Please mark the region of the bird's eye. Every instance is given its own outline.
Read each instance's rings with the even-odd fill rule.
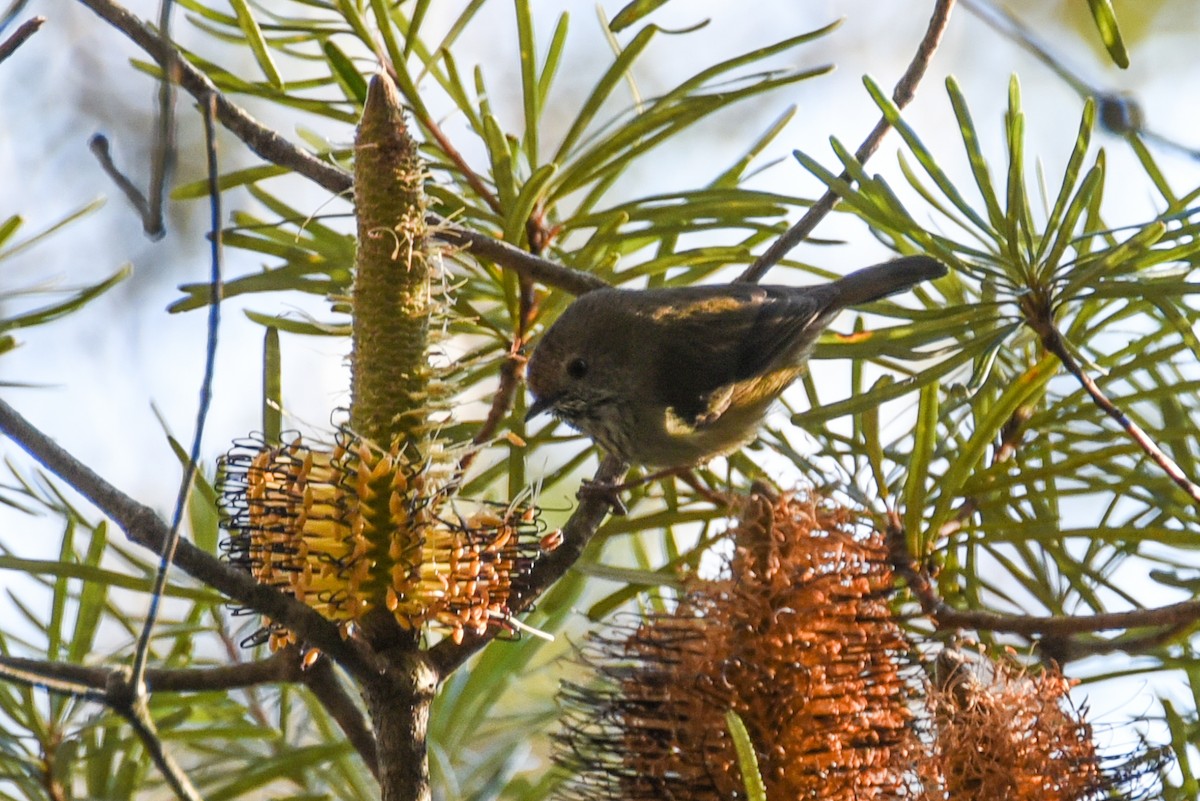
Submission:
[[[575,380],[581,379],[588,373],[588,363],[583,359],[578,357],[571,360],[568,364],[566,370],[569,377]]]

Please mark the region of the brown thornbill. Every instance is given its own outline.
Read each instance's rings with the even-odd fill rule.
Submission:
[[[599,289],[580,296],[545,333],[528,363],[528,384],[535,397],[526,419],[546,410],[588,435],[607,452],[631,464],[668,468],[691,466],[732,452],[753,439],[771,403],[802,373],[815,341],[840,310],[880,299],[947,274],[944,266],[928,256],[912,256],[865,268],[828,284],[806,287],[764,286],[743,283],[643,290]]]

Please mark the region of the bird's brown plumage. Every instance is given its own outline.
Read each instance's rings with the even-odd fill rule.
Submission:
[[[770,403],[801,373],[816,338],[842,308],[876,300],[945,274],[945,267],[931,258],[916,255],[860,270],[836,281],[810,288],[737,284],[639,290],[599,289],[580,296],[545,333],[528,363],[528,384],[536,399],[530,415],[547,409],[589,435],[605,449],[628,462],[663,467],[687,466],[736,449],[753,437]]]

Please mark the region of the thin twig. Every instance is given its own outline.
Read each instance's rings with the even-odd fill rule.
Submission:
[[[337,195],[349,191],[352,181],[350,175],[342,169],[298,148],[275,131],[265,126],[227,99],[205,75],[180,54],[176,62],[179,85],[197,100],[203,101],[210,95],[215,98],[218,121],[240,139],[257,154],[268,161],[290,168]],[[82,4],[122,32],[165,70],[170,60],[169,49],[157,32],[122,6],[110,0],[79,0]]]
[[[928,605],[923,601],[922,606],[936,621],[939,629],[968,628],[1011,633],[1029,637],[1038,636],[1058,636],[1147,627],[1193,625],[1200,621],[1200,600],[1191,600],[1156,608],[1080,615],[1053,615],[1049,616],[1013,615],[977,610],[961,610],[950,607],[939,600]]]
[[[426,218],[433,236],[449,244],[463,249],[474,255],[489,259],[498,265],[532,281],[577,295],[609,286],[604,280],[592,274],[572,269],[550,260],[532,254],[501,240],[451,224],[434,214],[427,214]]]
[[[1012,414],[1001,430],[1000,442],[993,455],[990,467],[994,467],[1008,461],[1017,451],[1024,433],[1024,427],[1032,413],[1032,409],[1027,407],[1019,407]],[[937,540],[942,541],[960,531],[971,517],[979,511],[979,502],[977,494],[966,496],[953,517],[941,526],[937,534]]]
[[[921,569],[908,550],[904,531],[898,515],[890,513],[888,536],[892,562],[897,574],[905,578],[909,587],[924,613],[932,617],[938,629],[972,629],[1017,634],[1028,638],[1043,637],[1057,637],[1114,630],[1156,627],[1176,628],[1200,622],[1200,600],[1195,599],[1155,608],[1081,615],[1055,615],[1045,616],[1006,614],[988,611],[955,609],[944,602],[927,572]]]
[[[736,281],[756,283],[788,253],[806,238],[835,206],[840,199],[832,189],[828,189],[816,203],[802,216],[800,220],[771,245]],[[894,88],[892,98],[898,108],[903,109],[914,97],[917,86],[924,75],[943,36],[955,0],[938,0],[923,38],[910,64]],[[866,162],[878,147],[891,125],[882,117],[856,151],[855,158],[861,164]],[[850,179],[849,172],[843,171],[839,178],[844,181]]]
[[[45,17],[37,16],[23,22],[10,37],[0,43],[0,64],[11,55],[35,33],[39,30],[46,21]]]
[[[565,574],[578,559],[609,511],[609,502],[598,493],[593,495],[583,494],[578,506],[563,528],[563,541],[559,547],[538,559],[531,572],[519,586],[515,584],[509,605],[515,614],[523,612],[554,583]],[[460,645],[447,638],[434,645],[428,652],[429,658],[443,680],[495,637],[496,631],[491,629],[482,635],[467,634]],[[627,466],[617,459],[608,456],[602,462],[594,478],[598,484],[618,483],[624,475]]]
[[[521,374],[526,360],[521,351],[527,339],[537,305],[532,280],[520,275],[519,282],[518,309],[515,330],[509,349],[499,369],[499,383],[487,415],[472,439],[472,448],[461,458],[457,467],[457,474],[460,478],[465,474],[480,452],[482,447],[488,444],[511,410]]]
[[[184,514],[198,468],[205,426],[211,405],[222,292],[222,220],[219,181],[219,168],[216,152],[215,110],[211,101],[203,105],[211,214],[210,259],[210,295],[208,309],[205,365],[200,389],[193,440],[175,504],[172,519],[156,573],[149,606],[135,650],[132,680],[135,687],[141,688],[147,662],[151,639],[159,608],[179,539]]]
[[[289,629],[302,641],[323,651],[356,676],[377,674],[376,662],[358,648],[355,640],[342,638],[337,626],[319,615],[315,610],[271,587],[259,584],[248,574],[233,567],[182,539],[177,546],[174,563],[194,578]],[[121,527],[131,541],[156,553],[161,553],[167,538],[167,527],[153,510],[122,493],[32,425],[0,398],[0,430],[54,474],[76,490]]]
[[[177,797],[186,801],[203,801],[183,770],[164,749],[149,711],[145,696],[132,681],[132,671],[125,669],[104,670],[104,683],[101,689],[79,681],[60,677],[63,668],[75,668],[80,666],[40,663],[35,660],[19,660],[15,665],[12,657],[4,657],[0,662],[0,678],[53,692],[103,704],[127,720],[133,730]]]
[[[519,374],[525,362],[524,357],[519,353],[520,339],[515,337],[499,368],[499,381],[486,417],[472,438],[471,446],[459,460],[455,470],[456,481],[461,481],[485,446],[489,444],[503,421],[510,412],[518,383]]]
[[[336,675],[331,661],[323,656],[306,669],[302,668],[299,650],[291,645],[263,660],[206,668],[180,669],[147,669],[144,680],[148,692],[204,692],[252,689],[260,685],[299,682],[306,685],[343,731],[373,774],[379,778],[374,736],[364,716]],[[128,673],[123,669],[107,668],[0,655],[0,677],[15,682],[82,699],[110,705],[109,691],[114,682],[124,682]]]
[[[1061,334],[1052,323],[1039,326],[1043,345],[1050,352],[1057,356],[1064,366],[1080,383],[1096,404],[1125,430],[1129,436],[1192,500],[1200,508],[1200,487],[1190,479],[1173,459],[1169,456],[1134,422],[1112,403],[1088,374],[1080,366],[1068,349]]]
[[[166,44],[165,54],[166,58],[159,83],[157,126],[152,154],[149,188],[149,215],[144,222],[144,232],[153,239],[158,239],[165,235],[163,211],[166,185],[174,167],[176,143],[175,102],[179,54],[170,33],[173,5],[173,0],[160,0],[159,22],[158,27],[160,37]],[[211,152],[213,146],[210,142],[208,147]]]
[[[151,214],[150,205],[146,197],[136,185],[116,166],[111,153],[108,138],[99,133],[92,136],[89,142],[89,147],[102,169],[109,178],[125,196],[143,221],[143,230],[149,231]]]
[[[336,195],[352,192],[352,177],[349,173],[313,154],[299,148],[225,97],[202,71],[180,56],[177,61],[179,86],[201,102],[210,96],[215,99],[217,120],[259,156],[270,162],[292,170]],[[436,238],[490,260],[503,267],[537,282],[576,294],[607,286],[606,282],[590,274],[574,270],[552,261],[533,255],[505,242],[455,225],[444,218],[432,213],[426,216]],[[130,38],[164,69],[168,57],[162,41],[155,31],[123,7],[111,0],[79,0],[82,4]]]
[[[106,703],[105,685],[92,682],[71,672],[59,671],[57,666],[52,663],[6,656],[0,656],[0,677],[6,681],[37,688],[60,694],[100,703]],[[106,677],[109,671],[103,671]]]
[[[130,697],[130,703],[115,701],[110,703],[113,709],[124,717],[141,741],[144,748],[177,797],[185,801],[204,801],[186,773],[164,748],[148,709],[145,696],[136,695]],[[118,691],[110,687],[110,697]]]
[[[1108,639],[1093,637],[1083,639],[1077,636],[1049,636],[1039,639],[1038,648],[1047,658],[1060,665],[1088,657],[1120,652],[1132,655],[1146,654],[1160,649],[1167,644],[1178,641],[1197,626],[1197,619],[1184,619],[1176,624],[1163,627],[1159,630],[1146,635]]]
[[[170,25],[173,0],[161,0],[158,27],[163,47],[162,75],[159,82],[157,125],[152,152],[151,171],[148,196],[142,194],[135,184],[118,169],[111,155],[107,138],[101,134],[94,135],[88,144],[104,171],[132,204],[142,221],[144,232],[155,241],[165,236],[163,209],[166,183],[174,165],[175,147],[175,85],[177,78],[179,59],[178,51],[170,37]]]
[[[301,673],[299,679],[313,694],[342,730],[375,778],[379,779],[377,744],[374,733],[361,710],[339,679],[330,660],[322,657]]]
[[[300,676],[298,652],[293,648],[279,651],[264,660],[207,668],[173,669],[147,669],[144,681],[150,692],[201,692],[242,689],[264,684],[298,680]],[[21,672],[25,678],[16,679],[15,674],[3,674],[8,678],[62,693],[84,697],[89,700],[104,701],[103,694],[110,683],[114,673],[124,673],[123,669],[85,666],[76,664],[0,655],[0,669]]]

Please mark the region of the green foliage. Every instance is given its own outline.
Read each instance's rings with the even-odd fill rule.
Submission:
[[[234,798],[261,791],[289,797],[364,799],[373,797],[373,787],[360,762],[322,706],[304,689],[263,687],[237,692],[153,693],[150,710],[164,740],[206,798]],[[6,596],[22,616],[19,627],[11,620],[0,635],[0,654],[8,656],[37,654],[52,661],[106,667],[127,663],[142,620],[129,609],[144,609],[158,560],[112,536],[107,524],[89,522],[48,478],[14,476],[18,482],[7,489],[9,498],[31,512],[65,521],[57,560],[18,559],[0,544],[0,571],[34,586],[9,589]],[[141,798],[162,790],[163,784],[127,723],[96,704],[0,682],[0,798],[45,799],[50,777],[60,787],[60,798]],[[236,643],[244,634],[231,629],[223,597],[177,574],[166,589],[171,617],[161,620],[152,643],[152,663],[156,669],[203,668],[263,657],[261,652],[240,650]],[[196,542],[215,549],[217,512],[211,486],[202,480],[189,503],[191,521],[205,527],[190,533]],[[48,606],[32,605],[31,598],[49,598]]]
[[[1147,604],[1148,588],[1127,578],[1142,569],[1158,589],[1192,599],[1200,589],[1194,554],[1200,512],[1044,348],[1045,326],[1052,325],[1099,387],[1195,480],[1200,457],[1196,420],[1200,353],[1192,276],[1200,250],[1191,207],[1200,189],[1171,187],[1145,146],[1132,142],[1162,213],[1139,224],[1104,219],[1106,155],[1093,141],[1095,110],[1087,104],[1057,181],[1030,170],[1019,86],[1012,80],[1001,154],[987,153],[958,83],[946,83],[966,158],[958,170],[926,144],[880,87],[868,80],[866,89],[903,142],[896,188],[835,140],[836,168],[798,152],[799,162],[841,198],[841,210],[896,253],[932,253],[952,267],[952,275],[902,301],[876,302],[851,333],[826,335],[815,356],[853,364],[848,383],[805,379],[788,402],[804,406],[792,419],[816,442],[816,458],[797,443],[793,430],[766,430],[756,448],[696,472],[706,488],[739,491],[765,476],[832,487],[872,512],[898,510],[913,553],[937,567],[940,592],[955,607],[1035,614],[1088,614]],[[648,96],[636,79],[689,40],[644,21],[662,2],[632,2],[595,33],[611,42],[612,56],[581,84],[569,37],[581,24],[564,12],[539,36],[545,18],[526,0],[511,4],[517,45],[512,64],[470,64],[461,40],[494,4],[472,0],[435,35],[428,3],[319,1],[222,4],[180,0],[192,26],[249,53],[254,69],[225,68],[194,51],[184,52],[222,91],[342,126],[336,142],[301,133],[318,155],[342,163],[378,52],[391,63],[428,163],[431,207],[446,218],[622,285],[673,285],[726,279],[777,237],[811,200],[746,187],[795,113],[784,110],[731,161],[681,183],[654,170],[654,159],[699,128],[754,103],[782,106],[799,83],[826,73],[806,48],[833,26],[786,38],[706,67]],[[205,797],[370,798],[376,788],[324,708],[304,688],[151,696],[162,735]],[[263,426],[269,440],[280,435],[282,334],[346,336],[354,245],[349,216],[317,217],[291,195],[293,177],[275,165],[258,165],[222,175],[221,190],[245,188],[256,209],[236,211],[223,241],[262,260],[262,268],[227,280],[223,293],[257,305],[248,315],[265,328]],[[545,768],[544,733],[555,719],[554,691],[568,643],[494,642],[444,685],[432,711],[429,753],[437,798],[548,798],[561,777]],[[0,653],[110,666],[126,659],[153,576],[153,561],[74,508],[49,480],[16,474],[0,503],[63,521],[60,558],[30,561],[0,550],[0,571],[25,574],[51,599],[48,613],[9,594],[29,635],[0,629]],[[672,478],[633,490],[630,515],[608,520],[572,572],[541,599],[529,625],[558,633],[631,604],[661,605],[719,539],[728,513]],[[128,726],[91,706],[0,681],[0,797],[44,798],[47,769],[70,797],[128,798],[164,790]],[[486,259],[447,253],[460,404],[446,436],[466,443],[478,431],[515,343],[551,319],[571,300],[558,292],[539,292],[530,311],[517,278]],[[469,496],[512,499],[537,476],[552,525],[563,520],[594,453],[556,422],[527,430],[521,390],[462,491]],[[240,636],[215,593],[174,575],[154,648],[154,667],[196,667],[264,656],[234,647]],[[1192,626],[1147,643],[1133,630],[1118,639],[1141,657],[1131,668],[1101,667],[1086,678],[1133,671],[1158,676],[1177,670],[1198,693]],[[1200,722],[1194,697],[1162,703],[1160,719],[1185,779],[1166,796],[1192,799]],[[7,331],[70,313],[125,275],[121,272],[54,305],[0,319],[0,353],[13,345]],[[218,514],[211,485],[198,483],[187,516],[196,544],[215,552]],[[1090,4],[1115,61],[1125,57],[1107,2]],[[329,300],[325,320],[287,313],[293,292]],[[188,284],[169,311],[197,310],[209,300],[208,284]],[[829,276],[818,268],[785,261],[772,281]],[[7,246],[21,221],[0,223],[0,259],[29,243]],[[206,184],[177,186],[174,199],[204,198]],[[654,175],[654,191],[629,189],[637,169]],[[95,653],[100,630],[118,633],[122,645]],[[513,76],[514,99],[501,91],[504,68]],[[752,759],[742,759],[749,792]]]
[[[726,721],[736,749],[739,767],[742,773],[747,797],[751,801],[766,801],[766,793],[764,783],[759,771],[758,761],[752,741],[744,723],[736,712],[731,709],[726,712]]]
[[[20,344],[11,331],[42,325],[74,312],[128,277],[130,270],[124,266],[108,278],[95,284],[71,291],[66,298],[28,310],[0,316],[0,356]],[[102,201],[94,201],[47,228],[20,241],[12,242],[25,221],[19,216],[14,215],[0,223],[0,264],[18,254],[35,247],[47,238],[67,228],[70,224],[94,211],[102,205]],[[6,289],[0,291],[0,300],[7,306],[24,304],[23,296],[40,296],[50,294],[60,294],[61,290],[50,290],[44,286],[25,290]]]
[[[1122,68],[1129,68],[1129,57],[1117,23],[1116,16],[1110,0],[1088,0],[1088,6],[1101,39],[1113,62]]]

